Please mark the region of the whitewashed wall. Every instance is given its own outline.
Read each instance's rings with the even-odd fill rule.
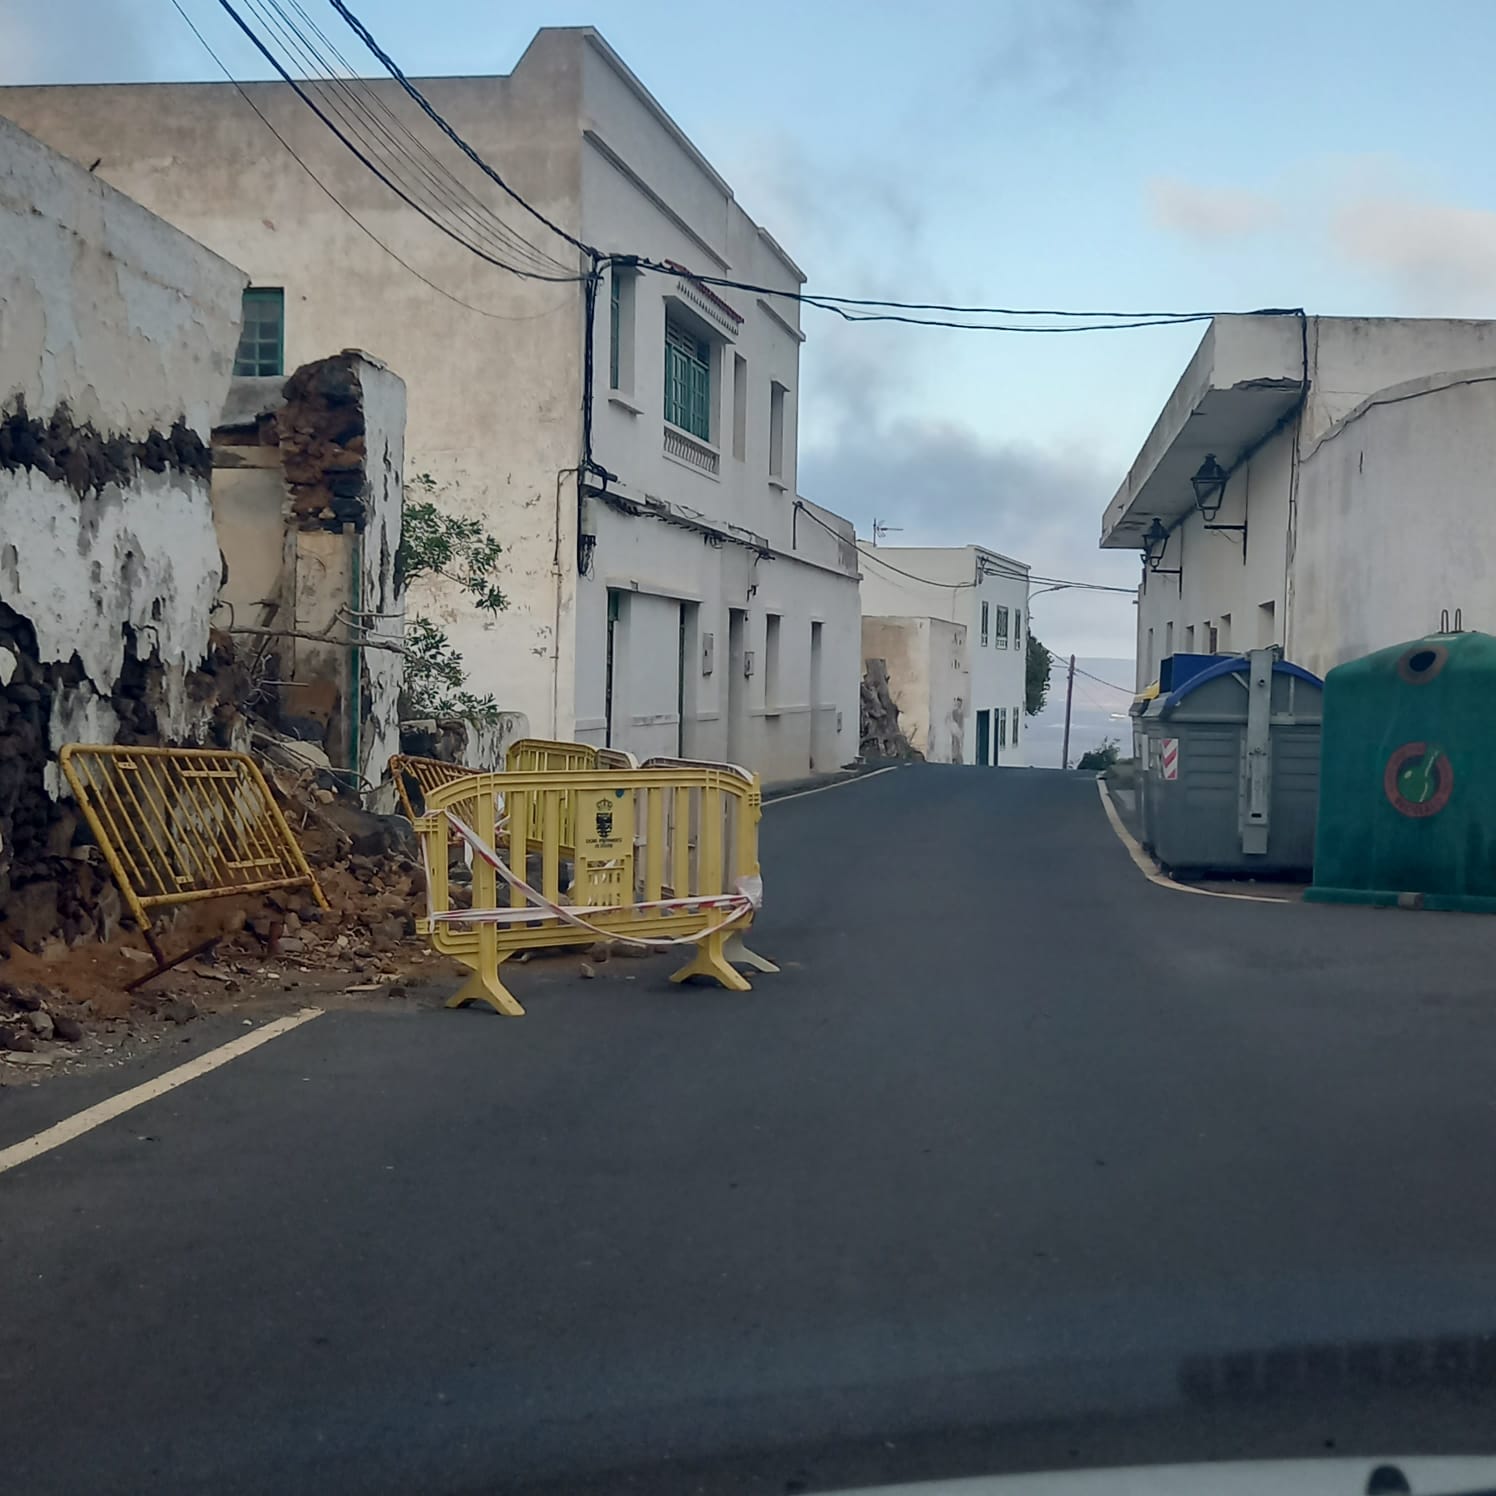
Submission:
[[[1211,372],[1212,335],[1207,334],[1195,361],[1221,389],[1263,374],[1265,354],[1238,336],[1242,329],[1275,343],[1271,358],[1283,373],[1300,373],[1306,353],[1310,387],[1297,437],[1292,422],[1267,440],[1230,478],[1217,523],[1249,523],[1245,547],[1240,534],[1207,531],[1199,514],[1189,514],[1172,535],[1163,565],[1184,568],[1183,577],[1144,574],[1138,609],[1137,685],[1157,679],[1159,661],[1171,652],[1206,652],[1212,627],[1221,652],[1278,644],[1292,660],[1320,673],[1343,660],[1437,627],[1439,611],[1473,595],[1478,613],[1487,607],[1478,576],[1491,546],[1482,496],[1489,445],[1485,408],[1485,376],[1496,363],[1496,321],[1378,318],[1309,318],[1303,332],[1289,319],[1232,318],[1232,367]],[[1187,373],[1171,400],[1185,418],[1202,385]],[[1161,456],[1156,440],[1141,453],[1135,473]]]
[[[206,443],[228,384],[239,319],[241,273],[76,164],[0,118],[0,410],[14,414],[18,404],[45,423],[62,411],[104,436],[139,443],[183,425],[182,448]],[[77,655],[83,678],[57,694],[50,731],[53,746],[72,737],[109,742],[117,724],[108,702],[125,664],[128,631],[137,657],[158,659],[164,671],[157,717],[163,738],[181,740],[201,729],[200,709],[187,702],[183,679],[204,657],[221,562],[211,514],[206,468],[172,464],[156,473],[131,459],[127,474],[85,491],[24,465],[0,470],[0,599],[31,625],[41,665],[62,665]]]
[[[1439,630],[1442,612],[1460,612],[1464,628],[1496,633],[1496,524],[1487,501],[1496,467],[1496,367],[1411,381],[1380,392],[1330,428],[1306,456],[1300,471],[1294,631],[1298,661],[1319,675],[1343,661]]]
[[[882,659],[886,664],[890,696],[899,710],[899,725],[911,745],[930,762],[952,764],[972,762],[965,748],[971,697],[967,634],[964,626],[933,617],[864,616],[861,627],[861,643],[864,659]]]

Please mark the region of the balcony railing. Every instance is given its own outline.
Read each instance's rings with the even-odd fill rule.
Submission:
[[[719,474],[720,462],[719,454],[714,449],[674,426],[666,425],[664,429],[663,448],[666,455],[688,464],[707,474],[715,477]]]

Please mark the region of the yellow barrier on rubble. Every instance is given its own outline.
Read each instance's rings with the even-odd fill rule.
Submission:
[[[389,769],[403,813],[413,821],[420,812],[415,808],[410,788],[412,781],[421,796],[423,804],[427,795],[437,787],[479,772],[468,766],[420,756],[396,754],[389,759]]]
[[[415,822],[427,868],[428,913],[417,925],[435,949],[460,961],[473,972],[447,1006],[486,1001],[500,1013],[517,1016],[525,1011],[498,977],[501,964],[520,951],[614,940],[660,946],[695,944],[696,954],[671,980],[703,974],[738,992],[750,986],[730,963],[737,958],[771,971],[773,966],[734,945],[756,912],[760,889],[757,842],[762,798],[757,780],[709,768],[680,769],[584,770],[479,775],[435,789],[427,799],[427,813]],[[470,909],[452,907],[447,855],[449,827],[457,830],[473,851]],[[575,870],[566,903],[562,903],[562,860],[569,850]],[[539,851],[540,873],[535,886],[525,884],[527,853]],[[569,807],[575,808],[575,839],[565,842],[562,822]],[[502,795],[508,822],[499,828],[493,806]],[[540,827],[539,847],[527,831]]]
[[[158,966],[130,986],[137,986],[214,942],[207,942],[168,960],[151,928],[152,909],[231,895],[305,887],[323,910],[330,907],[256,763],[246,754],[218,750],[67,744],[59,751],[60,766],[119,888],[124,903],[139,924]]]

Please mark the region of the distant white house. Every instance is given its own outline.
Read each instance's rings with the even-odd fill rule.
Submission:
[[[666,274],[614,265],[594,298],[591,369],[586,366],[585,255],[519,208],[436,137],[392,80],[367,83],[380,109],[426,140],[481,204],[561,264],[562,282],[521,278],[486,262],[432,226],[371,175],[282,83],[245,84],[244,91],[315,174],[315,181],[260,123],[231,84],[0,87],[0,111],[248,271],[240,374],[277,375],[337,348],[359,347],[399,370],[409,386],[406,471],[433,476],[441,504],[483,522],[503,545],[498,577],[511,606],[499,614],[476,613],[460,590],[440,581],[412,588],[412,606],[440,621],[467,663],[471,688],[529,716],[532,732],[634,751],[742,761],[773,781],[837,766],[857,753],[860,660],[857,558],[852,525],[796,496],[800,270],[596,30],[542,29],[509,76],[417,80],[437,109],[549,219],[599,249],[686,268]],[[502,259],[516,252],[481,214],[448,206],[448,216]],[[345,217],[341,202],[426,279],[419,279]],[[739,279],[768,293],[708,288],[697,276]],[[594,464],[580,478],[588,409]]]
[[[940,547],[884,547],[859,540],[864,658],[885,658],[889,667],[890,688],[912,742],[932,761],[987,765],[1026,765],[1024,718],[1026,638],[1029,584],[1027,564],[980,546]],[[947,626],[932,629],[932,620]]]
[[[1101,546],[1145,551],[1137,621],[1137,685],[1156,680],[1160,661],[1177,652],[1214,653],[1278,644],[1289,659],[1321,674],[1343,661],[1438,629],[1445,610],[1467,627],[1496,631],[1496,523],[1485,500],[1496,465],[1496,321],[1246,315],[1215,318],[1102,518]]]

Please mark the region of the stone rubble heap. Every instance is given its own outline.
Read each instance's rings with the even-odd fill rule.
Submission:
[[[886,661],[873,657],[865,661],[865,672],[861,685],[860,716],[860,754],[865,759],[922,759],[923,755],[913,748],[899,724],[899,710],[892,697],[889,685]]]

